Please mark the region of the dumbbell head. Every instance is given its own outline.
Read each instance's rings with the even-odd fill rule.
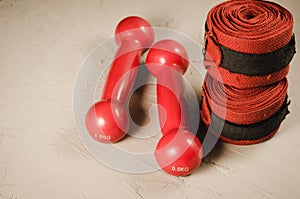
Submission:
[[[163,66],[164,67],[169,67],[174,70],[175,70],[180,73],[183,74],[185,73],[187,69],[189,64],[188,57],[187,53],[184,47],[179,43],[173,40],[162,40],[153,45],[149,51],[147,57],[146,61],[147,67],[152,74],[157,77]]]
[[[145,20],[139,17],[135,16],[131,16],[122,20],[117,26],[115,32],[115,36],[116,42],[118,45],[122,43],[125,40],[138,41],[142,46],[142,48],[148,48],[152,43],[154,39],[154,32],[150,24]]]
[[[87,129],[91,136],[97,141],[104,143],[114,143],[118,141],[124,137],[129,128],[129,116],[127,112],[122,105],[117,102],[107,101],[101,101],[93,105],[88,111],[86,115],[86,121],[85,119]]]
[[[157,162],[162,169],[167,173],[171,175],[178,176],[185,176],[190,174],[196,170],[200,164],[202,159],[202,146],[200,142],[196,136],[189,131],[183,130],[174,129],[172,130],[161,138],[156,148],[155,153],[155,157]]]

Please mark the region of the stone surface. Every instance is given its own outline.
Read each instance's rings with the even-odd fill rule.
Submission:
[[[204,160],[200,168],[188,177],[171,177],[161,171],[144,174],[130,174],[116,171],[101,164],[90,155],[81,142],[74,126],[72,107],[72,95],[74,83],[81,64],[90,51],[100,42],[112,36],[117,22],[128,15],[138,15],[145,18],[154,26],[170,28],[183,32],[200,43],[203,38],[204,23],[207,12],[218,1],[174,0],[155,0],[151,1],[135,0],[130,1],[88,0],[41,1],[35,0],[0,0],[0,7],[0,118],[0,199],[64,198],[81,199],[104,198],[243,198],[297,198],[300,194],[298,186],[300,182],[299,122],[300,114],[299,71],[300,58],[298,53],[293,60],[289,80],[289,96],[292,101],[290,114],[275,137],[268,142],[253,146],[242,147],[219,143]],[[298,0],[278,1],[290,10],[295,18],[295,31],[298,44],[300,33],[300,5]],[[119,145],[132,150],[137,146],[146,151],[155,147],[155,142],[133,143],[128,138]],[[145,107],[149,107],[149,100],[155,100],[152,93],[142,99],[145,99]],[[197,82],[190,74],[190,81]],[[140,99],[136,95],[134,99]]]

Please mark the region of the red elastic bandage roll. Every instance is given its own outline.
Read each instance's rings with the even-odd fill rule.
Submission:
[[[295,43],[295,37],[293,34],[293,16],[288,10],[277,4],[272,2],[261,0],[234,0],[226,1],[212,8],[208,14],[205,26],[205,39],[204,62],[207,72],[203,86],[202,97],[202,103],[200,112],[202,121],[211,133],[220,135],[221,140],[234,144],[242,145],[259,143],[272,137],[278,130],[282,122],[289,113],[288,106],[290,103],[287,98],[287,94],[288,82],[286,77],[289,71],[291,60],[296,52]]]
[[[293,36],[293,17],[289,11],[277,4],[268,1],[250,0],[236,0],[234,1],[227,1],[212,8],[208,14],[205,27],[206,31],[205,38],[206,40],[204,65],[208,68],[208,72],[212,76],[225,84],[241,88],[246,88],[272,84],[282,79],[288,74],[289,68],[289,64],[292,59],[295,52],[295,39]]]
[[[241,89],[232,87],[221,83],[214,79],[207,73],[203,85],[203,91],[207,98],[206,102],[211,108],[215,115],[224,119],[227,121],[232,123],[244,125],[256,123],[266,119],[270,117],[274,114],[280,109],[286,98],[287,94],[288,83],[286,78],[278,82],[268,86],[258,87],[246,89]]]
[[[212,133],[220,135],[221,140],[231,143],[241,145],[258,143],[266,140],[272,137],[277,131],[281,123],[289,113],[288,108],[289,103],[287,100],[287,80],[285,79],[275,84],[269,86],[252,88],[253,89],[236,89],[222,84],[208,75],[207,73],[203,86],[201,112],[200,110],[201,119],[204,124]]]

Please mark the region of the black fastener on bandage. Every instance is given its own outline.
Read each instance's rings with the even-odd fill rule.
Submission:
[[[252,76],[262,76],[274,73],[286,67],[291,61],[293,57],[296,52],[295,45],[295,36],[293,35],[290,41],[287,45],[282,48],[272,52],[263,54],[250,54],[238,52],[230,49],[224,46],[220,45],[221,53],[222,51],[222,56],[221,67],[230,71],[230,72],[247,75]]]
[[[220,129],[220,125],[224,125],[222,129],[221,135],[229,139],[236,140],[257,140],[264,137],[268,135],[277,129],[288,114],[290,113],[288,109],[290,102],[285,101],[281,108],[273,115],[269,118],[263,121],[256,123],[247,125],[243,125],[235,124],[227,121],[226,120],[224,124],[224,119],[222,119],[217,116],[212,112],[211,113],[211,123],[209,127],[210,128],[214,130],[219,129]]]

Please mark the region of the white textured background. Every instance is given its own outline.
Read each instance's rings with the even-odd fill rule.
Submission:
[[[200,42],[203,34],[205,17],[209,9],[220,1],[178,0],[132,0],[128,1],[114,0],[62,0],[0,0],[0,199],[70,198],[74,199],[105,198],[248,198],[300,198],[300,159],[299,108],[300,58],[298,54],[294,58],[289,77],[290,82],[289,95],[292,101],[290,108],[292,112],[284,122],[278,134],[269,141],[255,146],[239,147],[220,143],[193,175],[184,178],[172,177],[160,171],[148,174],[136,175],[117,172],[102,165],[91,157],[81,143],[74,126],[72,111],[72,92],[77,73],[84,58],[98,43],[111,36],[118,21],[128,15],[140,15],[149,21],[153,26],[168,27],[182,32]],[[295,20],[295,31],[298,43],[300,35],[300,4],[298,0],[278,1],[293,13]]]

